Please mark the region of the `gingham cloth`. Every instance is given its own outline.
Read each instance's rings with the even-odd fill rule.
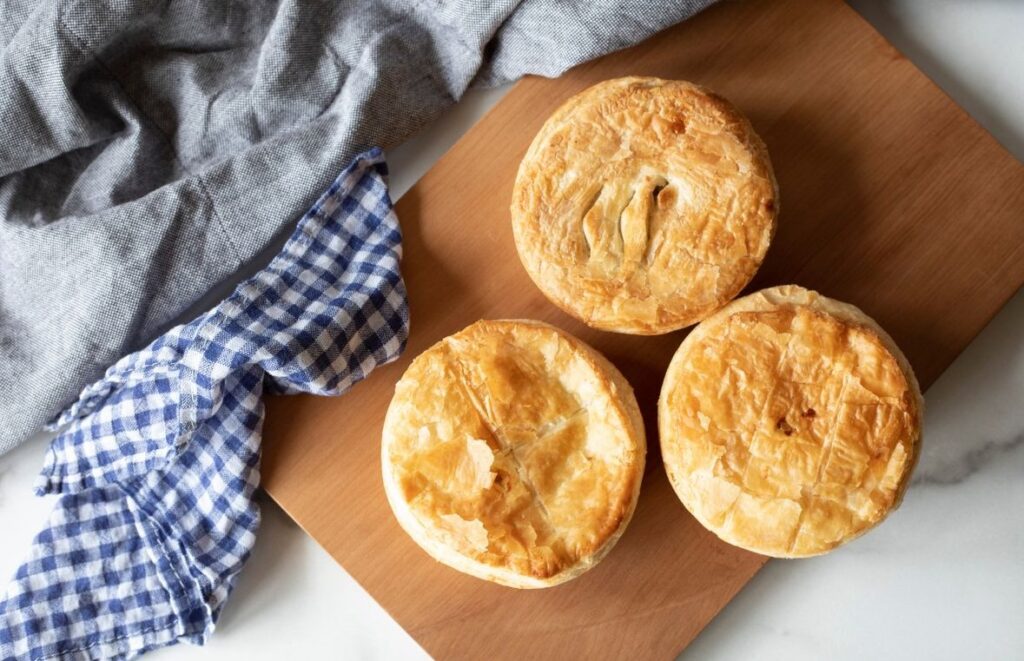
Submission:
[[[62,494],[44,530],[38,536],[0,606],[0,659],[125,658],[181,640],[201,644],[207,640],[254,542],[260,514],[252,495],[258,484],[264,392],[338,395],[403,350],[408,327],[406,296],[399,270],[400,234],[386,186],[386,167],[379,149],[358,156],[300,222],[280,254],[265,269],[238,286],[222,304],[188,324],[173,328],[146,348],[120,360],[52,424],[67,427],[51,444],[37,492]]]

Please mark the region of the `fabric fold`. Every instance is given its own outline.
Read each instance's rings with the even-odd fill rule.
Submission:
[[[150,0],[87,3],[80,0],[4,0],[0,14],[0,365],[0,455],[22,442],[120,358],[150,343],[168,328],[217,303],[246,270],[260,267],[349,159],[372,145],[396,146],[433,121],[471,87],[505,84],[529,73],[553,76],[587,59],[637,42],[709,5],[713,0],[562,2],[558,0],[352,0],[345,2]]]
[[[222,303],[189,323],[167,331],[147,347],[122,359],[52,423],[64,427],[50,446],[36,491],[63,494],[0,605],[0,658],[123,658],[181,640],[202,644],[208,638],[254,542],[260,514],[252,495],[258,486],[264,392],[338,395],[401,352],[408,333],[408,307],[399,268],[401,237],[386,186],[383,152],[376,148],[357,157],[297,225],[297,229],[271,264],[240,284]]]

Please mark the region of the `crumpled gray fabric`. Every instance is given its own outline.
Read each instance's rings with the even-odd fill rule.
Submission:
[[[530,72],[553,77],[581,61],[632,44],[699,11],[714,0],[604,0],[599,2],[430,0],[329,0],[324,2],[225,0],[0,0],[0,455],[25,439],[121,356],[144,345],[164,329],[201,311],[194,308],[267,261],[294,223],[354,155],[374,145],[386,147],[400,143],[461,97],[469,86],[505,83]]]

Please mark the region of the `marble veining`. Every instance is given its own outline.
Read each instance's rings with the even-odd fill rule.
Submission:
[[[902,506],[875,530],[830,555],[804,560],[770,562],[688,648],[683,658],[705,661],[744,659],[771,661],[894,659],[1024,659],[1024,387],[1024,293],[1020,293],[927,393],[923,454]],[[291,658],[427,659],[425,653],[332,559],[267,500],[262,529],[252,558],[208,648],[181,646],[158,651],[145,658],[240,660]],[[886,37],[1019,157],[1024,159],[1024,49],[1019,48],[1024,2],[938,0],[850,0]],[[41,436],[0,459],[0,584],[10,577],[50,509],[52,498],[33,498],[31,488],[42,461],[46,438]],[[397,198],[503,94],[500,90],[473,93],[439,122],[391,154],[393,196]]]
[[[1019,452],[1024,446],[1024,430],[1010,439],[998,439],[982,440],[972,446],[966,447],[964,452],[954,461],[944,461],[935,466],[918,466],[911,482],[911,488],[918,486],[937,486],[944,487],[960,484],[983,470],[992,463],[1004,460],[1007,455]]]

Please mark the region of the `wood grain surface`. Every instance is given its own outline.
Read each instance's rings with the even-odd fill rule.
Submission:
[[[755,0],[724,3],[638,46],[579,67],[556,80],[530,78],[520,83],[397,204],[405,236],[404,270],[411,300],[412,336],[402,360],[376,372],[342,398],[288,397],[268,400],[263,483],[273,498],[359,581],[429,653],[440,659],[668,658],[680,651],[765,562],[765,558],[726,545],[702,529],[674,497],[657,454],[655,403],[665,367],[685,333],[650,338],[590,331],[549,304],[527,277],[514,251],[508,208],[516,167],[545,118],[570,95],[601,79],[634,74],[686,79],[710,86],[739,105],[769,146],[782,192],[779,233],[752,288],[795,282],[860,306],[892,333],[927,388],[1024,281],[1024,168],[848,7],[837,0]],[[387,506],[380,479],[379,440],[383,416],[397,379],[413,357],[442,337],[479,318],[540,318],[565,328],[604,352],[632,382],[645,415],[651,452],[636,516],[620,543],[601,565],[573,582],[544,591],[516,591],[467,577],[433,561],[402,532]]]

